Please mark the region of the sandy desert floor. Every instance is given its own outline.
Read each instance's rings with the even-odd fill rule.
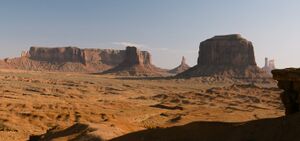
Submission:
[[[273,81],[258,81],[254,83],[245,81],[231,80],[220,78],[208,77],[188,79],[166,79],[158,78],[154,79],[134,78],[120,78],[113,76],[67,73],[26,72],[22,71],[4,70],[0,71],[0,141],[16,141],[28,140],[30,135],[37,135],[45,133],[47,130],[58,126],[63,127],[69,127],[77,123],[84,123],[96,129],[92,134],[101,138],[107,140],[136,131],[161,127],[169,127],[187,124],[196,121],[240,122],[266,118],[278,117],[284,115],[283,107],[280,100],[279,95],[281,92]]]

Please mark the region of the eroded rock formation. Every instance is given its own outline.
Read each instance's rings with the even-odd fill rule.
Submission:
[[[154,66],[151,62],[151,56],[149,52],[145,51],[141,51],[135,47],[128,46],[127,48],[126,46],[125,57],[124,61],[117,66],[116,67],[104,72],[104,74],[114,74],[121,75],[140,76],[154,76],[161,75],[165,71]]]
[[[253,46],[251,42],[245,39],[241,35],[235,34],[231,35],[217,36],[206,40],[200,43],[198,61],[197,65],[182,73],[177,76],[183,77],[208,76],[218,75],[232,77],[244,78],[263,77],[264,74],[262,70],[257,67],[254,54],[254,50]]]
[[[288,115],[296,113],[300,111],[300,99],[299,95],[300,91],[300,69],[288,68],[289,69],[277,70],[272,70],[273,78],[278,81],[278,86],[279,88],[284,90],[284,91],[281,95],[281,99],[285,107],[286,111],[286,115]]]
[[[265,64],[263,68],[261,69],[270,75],[272,75],[271,71],[275,69],[276,69],[275,66],[275,60],[269,60],[266,56],[265,60]]]
[[[186,61],[184,56],[183,55],[181,62],[181,64],[177,67],[169,71],[169,73],[171,73],[176,74],[181,73],[189,69],[190,67],[191,66],[187,65]]]

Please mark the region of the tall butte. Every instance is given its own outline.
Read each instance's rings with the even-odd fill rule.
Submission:
[[[244,38],[238,34],[232,34],[228,35],[216,36],[212,38],[206,40],[200,43],[198,60],[197,65],[177,75],[179,77],[188,77],[211,76],[215,76],[215,75],[228,77],[241,78],[246,78],[263,77],[268,76],[259,68],[258,68],[255,60],[254,49],[252,43]]]
[[[181,64],[177,67],[173,69],[168,71],[169,73],[176,74],[181,73],[189,69],[190,67],[186,62],[186,60],[184,56],[183,55],[181,62]]]
[[[145,51],[141,51],[135,47],[133,46],[128,46],[127,48],[126,46],[125,57],[125,58],[122,63],[111,69],[104,72],[102,73],[105,74],[110,74],[128,76],[159,76],[164,74],[165,73],[164,70],[158,68],[151,63],[151,56],[149,52]]]

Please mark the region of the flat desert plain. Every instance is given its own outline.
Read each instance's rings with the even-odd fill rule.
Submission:
[[[130,133],[147,129],[170,127],[184,125],[196,121],[240,122],[266,118],[280,117],[284,115],[284,110],[280,100],[280,96],[281,90],[277,89],[276,82],[272,80],[258,80],[255,82],[244,80],[234,80],[216,77],[203,77],[187,79],[163,78],[151,78],[131,77],[131,78],[102,75],[71,73],[39,72],[34,72],[10,70],[0,70],[0,141],[9,141],[28,140],[31,135],[39,135],[44,134],[50,129],[59,128],[63,129],[79,123],[91,127],[93,130],[88,133],[91,135],[105,140],[109,140]],[[62,135],[57,138],[62,140],[66,138]]]

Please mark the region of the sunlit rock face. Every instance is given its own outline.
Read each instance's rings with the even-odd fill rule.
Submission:
[[[125,50],[103,49],[82,49],[75,47],[58,47],[54,48],[44,47],[31,47],[29,51],[22,52],[21,57],[13,58],[8,58],[3,61],[5,65],[0,65],[0,68],[7,68],[6,65],[10,68],[25,70],[42,71],[48,71],[69,72],[76,72],[95,73],[102,72],[106,70],[110,69],[116,66],[122,62],[125,58]]]
[[[75,47],[63,47],[53,48],[35,47],[31,47],[29,53],[29,55],[30,59],[40,61],[44,61],[56,63],[72,62],[77,63],[87,64],[92,63],[96,63],[101,64],[99,63],[110,65],[117,65],[121,63],[124,59],[125,51],[123,50],[102,49],[82,49]]]

